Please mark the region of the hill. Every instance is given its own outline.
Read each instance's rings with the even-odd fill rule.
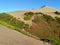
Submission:
[[[35,39],[22,34],[18,32],[8,28],[4,26],[0,25],[0,45],[43,45],[47,44],[45,45],[48,45],[47,41],[45,44],[41,41],[39,40],[37,40]],[[50,45],[51,44],[49,44],[49,45]]]
[[[33,37],[35,38],[38,37],[38,39],[46,42],[52,43],[54,45],[60,45],[59,41],[60,43],[60,11],[53,8],[47,6],[43,6],[43,7],[35,9],[29,10],[25,10],[12,12],[2,13],[0,15],[0,24],[4,25],[10,28],[22,33],[31,37]],[[33,36],[37,36],[35,37]],[[28,32],[28,33],[27,34],[27,32]],[[31,34],[31,35],[30,36],[30,34]]]
[[[33,19],[26,21],[22,18],[24,18],[24,13],[29,12],[33,12],[34,13],[39,12],[43,12],[41,13],[47,14],[53,17],[53,18],[57,16],[58,17],[60,17],[60,15],[55,14],[54,12],[59,11],[60,11],[60,10],[57,10],[53,8],[47,6],[43,6],[45,7],[35,9],[27,10],[17,11],[13,12],[9,12],[6,14],[10,14],[20,20],[24,21],[24,22],[29,24],[32,25],[32,24],[31,20]],[[34,16],[33,17],[34,19]]]

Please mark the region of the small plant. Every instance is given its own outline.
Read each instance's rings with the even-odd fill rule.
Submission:
[[[50,40],[48,39],[41,39],[42,41],[49,42],[50,44]]]
[[[56,21],[60,24],[60,18],[59,17],[55,17]]]
[[[40,17],[37,16],[34,20],[31,20],[35,23],[39,23],[40,21]]]
[[[24,20],[30,20],[31,18],[31,16],[30,15],[26,15],[24,18]]]
[[[55,29],[53,32],[58,36],[59,36],[59,31]]]
[[[29,24],[25,24],[24,27],[25,28],[29,28]]]
[[[32,12],[27,12],[23,15],[25,15],[24,20],[30,20],[34,13]]]
[[[60,12],[58,11],[56,11],[55,14],[60,15]]]
[[[41,38],[43,39],[39,39],[45,42],[48,42],[53,44],[54,45],[60,45],[59,41],[60,43],[60,41],[54,39],[48,38]]]
[[[35,13],[31,12],[27,12],[23,15],[29,15],[31,16]]]
[[[37,12],[34,14],[44,14],[41,12]]]
[[[43,15],[43,17],[47,20],[45,21],[50,22],[54,20],[50,15],[45,15],[47,14]]]

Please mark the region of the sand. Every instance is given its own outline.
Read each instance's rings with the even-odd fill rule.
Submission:
[[[24,10],[11,12],[7,12],[7,14],[9,14],[17,18],[17,19],[20,18],[19,20],[23,21],[24,22],[30,24],[28,25],[32,25],[32,20],[34,19],[34,15],[32,18],[33,19],[27,20],[29,21],[24,20],[24,13],[27,12],[31,12],[36,13],[37,12],[41,12],[45,14],[47,14],[53,17],[53,18],[57,17],[55,16],[60,17],[60,15],[56,15],[54,12],[59,11],[60,11],[60,10],[57,10],[53,8],[46,6],[42,8],[33,9],[29,10]]]
[[[8,28],[4,26],[0,25],[0,45],[49,45],[47,44],[52,45],[46,42],[44,43],[43,41],[37,40],[35,39],[22,34],[23,33],[20,33],[14,30]]]

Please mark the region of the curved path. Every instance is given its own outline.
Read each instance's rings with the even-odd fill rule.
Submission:
[[[0,25],[0,45],[48,45],[47,41],[45,44],[41,41],[35,39],[22,34],[16,31],[10,29],[4,26]]]

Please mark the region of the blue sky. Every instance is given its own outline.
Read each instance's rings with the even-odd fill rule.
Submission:
[[[35,8],[39,8],[44,5],[46,5],[60,10],[60,0],[0,0],[0,12],[7,12],[19,10],[23,10]]]

